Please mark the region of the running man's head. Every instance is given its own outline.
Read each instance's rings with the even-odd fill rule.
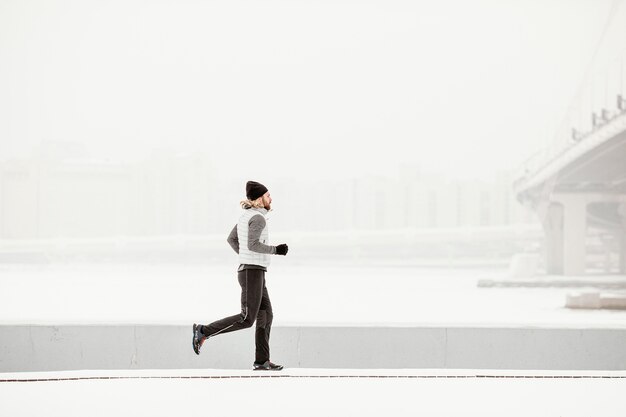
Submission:
[[[272,200],[269,192],[265,186],[257,182],[253,181],[248,181],[246,185],[246,194],[247,200],[244,200],[240,203],[243,208],[251,208],[249,207],[264,208],[269,211],[271,208],[271,204]]]

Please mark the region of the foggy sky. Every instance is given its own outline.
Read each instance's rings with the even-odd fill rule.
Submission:
[[[0,160],[27,156],[41,140],[65,140],[83,143],[91,156],[122,161],[140,159],[156,148],[209,153],[217,173],[224,177],[276,179],[330,178],[377,173],[394,173],[400,161],[457,177],[487,176],[500,169],[515,167],[548,141],[563,116],[586,70],[609,10],[609,0],[493,1],[225,1],[1,1],[0,6],[0,155]]]

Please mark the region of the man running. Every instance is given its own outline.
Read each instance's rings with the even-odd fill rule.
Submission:
[[[273,318],[272,307],[266,286],[265,273],[270,263],[270,255],[286,255],[289,247],[285,244],[274,246],[268,245],[269,239],[266,215],[271,209],[272,200],[266,187],[258,182],[248,181],[246,185],[246,195],[247,199],[240,202],[244,211],[228,237],[227,241],[239,256],[238,280],[242,290],[241,295],[241,313],[236,315],[227,317],[207,325],[193,325],[193,335],[192,344],[195,353],[199,355],[201,347],[205,340],[214,336],[250,327],[256,322],[255,344],[256,348],[255,361],[253,365],[253,370],[281,370],[284,366],[275,364],[270,361],[269,341],[271,326]]]

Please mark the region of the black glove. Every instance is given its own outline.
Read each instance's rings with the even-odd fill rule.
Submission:
[[[280,245],[276,246],[276,254],[279,255],[286,255],[288,251],[288,247],[287,244],[278,244]]]

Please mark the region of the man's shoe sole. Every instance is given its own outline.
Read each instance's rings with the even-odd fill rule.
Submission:
[[[274,367],[272,368],[260,366],[258,367],[256,366],[255,365],[253,370],[256,371],[279,371],[283,370],[283,366],[281,364],[280,366]]]
[[[192,330],[192,346],[194,351],[198,356],[199,354],[199,350],[196,341],[197,341],[196,336],[197,325],[194,322]]]

